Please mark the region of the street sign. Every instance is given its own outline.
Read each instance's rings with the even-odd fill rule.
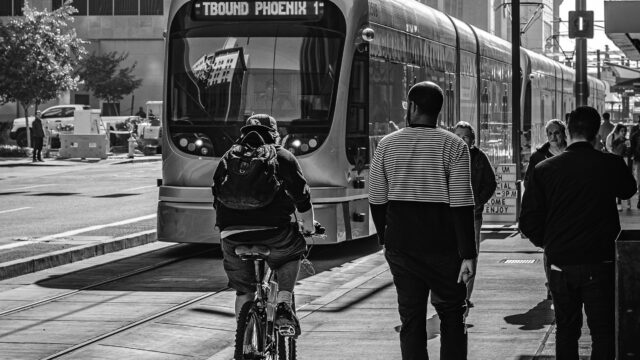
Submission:
[[[594,11],[570,11],[569,14],[568,29],[569,27],[569,38],[587,38],[591,39],[594,35]]]

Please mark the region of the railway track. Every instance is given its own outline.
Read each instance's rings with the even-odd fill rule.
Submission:
[[[0,321],[4,320],[11,321],[8,317],[19,318],[22,313],[38,309],[59,301],[68,300],[72,301],[74,296],[82,295],[110,284],[116,284],[121,281],[128,280],[146,273],[150,273],[182,262],[216,252],[217,248],[202,249],[202,247],[189,250],[190,244],[179,244],[167,248],[154,251],[145,255],[160,251],[173,250],[181,254],[179,256],[173,257],[120,274],[115,275],[69,291],[51,296],[6,310],[0,312]],[[141,326],[190,306],[227,290],[226,286],[215,290],[203,293],[196,293],[190,298],[166,308],[166,304],[158,305],[159,309],[132,321],[120,320],[124,323],[117,328],[87,339],[74,340],[78,343],[42,358],[43,359],[57,359],[124,332]],[[66,274],[48,280],[64,281],[64,278],[73,274],[77,275],[78,271]],[[56,318],[58,317],[49,315],[48,318]]]

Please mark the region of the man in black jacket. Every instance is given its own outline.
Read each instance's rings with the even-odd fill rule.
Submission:
[[[615,198],[629,199],[637,191],[634,178],[622,158],[595,150],[594,146],[600,123],[600,117],[595,109],[587,106],[581,106],[571,113],[568,125],[570,144],[565,152],[539,163],[534,169],[527,189],[524,194],[519,227],[535,246],[543,247],[550,267],[549,282],[553,299],[556,321],[556,356],[557,360],[578,359],[578,341],[581,334],[583,304],[585,309],[592,340],[591,360],[610,360],[615,358],[614,301],[614,271],[615,239],[620,230],[620,225]]]

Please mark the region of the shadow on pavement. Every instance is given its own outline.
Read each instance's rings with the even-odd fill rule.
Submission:
[[[552,355],[537,355],[539,356],[531,355],[521,355],[515,359],[518,360],[549,360],[556,359],[556,357]],[[589,360],[591,356],[580,356],[579,359],[582,360]]]
[[[438,315],[434,314],[431,318],[427,318],[427,326],[426,324],[427,332],[427,340],[430,340],[436,338],[439,334],[440,336],[440,320]],[[400,333],[402,326],[403,325],[398,325],[394,327],[394,329],[397,333]]]
[[[554,313],[551,308],[552,302],[551,300],[543,300],[536,305],[536,306],[525,313],[506,316],[504,319],[507,323],[514,325],[523,325],[518,329],[523,330],[537,330],[542,329],[547,325],[553,324],[554,320]]]
[[[343,306],[332,308],[322,308],[317,311],[319,312],[340,312],[353,306],[369,298],[374,296],[378,293],[393,285],[393,281],[389,280],[388,282],[376,288],[370,289],[365,293],[342,305]]]

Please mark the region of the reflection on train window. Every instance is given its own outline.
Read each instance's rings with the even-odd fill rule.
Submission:
[[[266,113],[276,117],[282,138],[292,141],[286,147],[298,155],[314,151],[324,141],[330,127],[330,116],[337,80],[342,38],[331,32],[290,25],[286,31],[274,32],[278,35],[268,36],[258,27],[245,30],[247,36],[211,36],[211,29],[202,37],[195,29],[173,40],[171,53],[170,110],[169,124],[179,127],[173,131],[185,131],[192,127],[199,127],[199,132],[208,133],[214,148],[210,156],[221,156],[240,134],[239,130],[250,115],[258,113]],[[239,31],[222,26],[216,29],[222,34]]]

